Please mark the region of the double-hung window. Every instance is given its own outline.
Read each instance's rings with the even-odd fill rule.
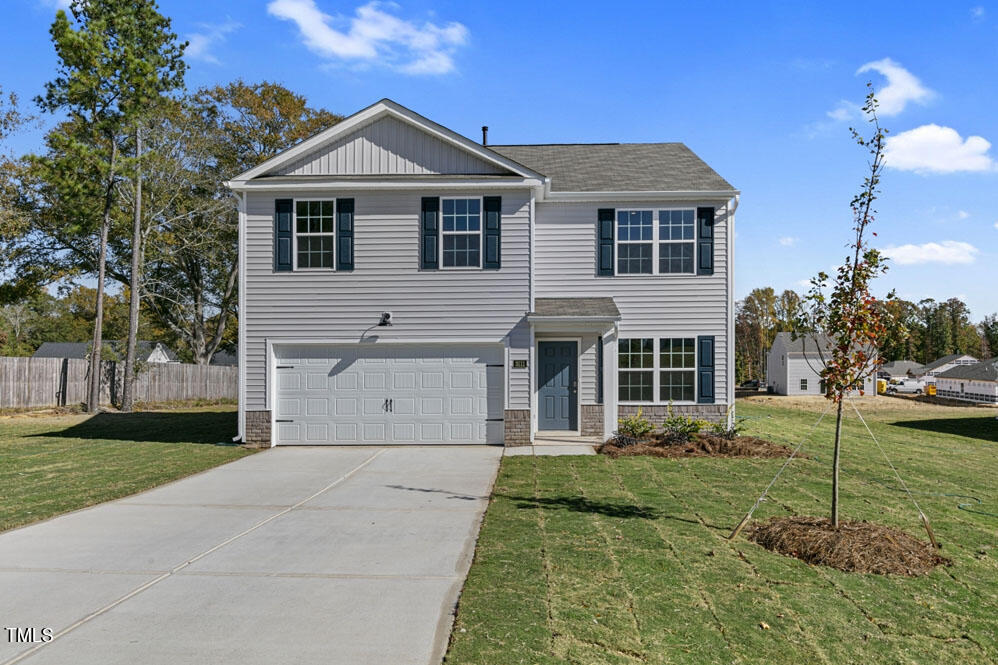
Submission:
[[[295,207],[295,247],[296,265],[297,269],[319,268],[334,269],[335,222],[333,200],[297,200]]]
[[[616,223],[616,275],[648,274],[695,274],[696,213],[694,209],[665,209],[657,211],[658,225],[655,229],[656,210],[618,210]]]
[[[696,365],[695,338],[660,338],[659,343],[659,392],[660,400],[664,402],[675,401],[693,401],[695,396],[695,377]]]
[[[689,274],[694,273],[695,211],[691,209],[659,210],[659,249],[658,254],[660,274],[684,273]]]
[[[654,338],[625,338],[618,342],[618,399],[622,402],[693,402],[696,397],[696,338],[659,338],[657,352]]]
[[[617,212],[617,274],[653,274],[653,210],[622,210]]]
[[[618,366],[619,371],[618,384],[618,397],[620,401],[630,401],[649,402],[654,400],[654,358],[653,339],[649,338],[620,339],[619,345]]]
[[[441,201],[441,213],[442,223],[441,244],[442,268],[481,268],[481,246],[482,236],[481,213],[481,198],[459,199],[445,199]]]

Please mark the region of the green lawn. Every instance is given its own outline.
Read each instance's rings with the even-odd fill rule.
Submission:
[[[0,418],[0,531],[47,518],[58,514],[131,494],[240,458],[252,452],[237,446],[212,445],[230,440],[236,429],[234,406],[216,407],[161,412],[143,412],[130,414],[104,413],[92,417],[83,415],[45,417],[31,416]]]
[[[894,409],[884,401],[870,415],[873,429],[908,483],[932,521],[952,565],[920,578],[848,574],[773,554],[742,538],[730,544],[725,538],[778,469],[783,460],[610,458],[604,457],[512,457],[504,459],[479,540],[475,560],[462,595],[446,664],[657,663],[863,663],[994,663],[998,655],[998,518],[956,508],[963,499],[938,494],[973,495],[984,502],[975,510],[998,513],[998,426],[995,410],[938,407]],[[845,428],[842,498],[844,517],[894,524],[924,539],[917,515],[905,496],[873,481],[894,485],[888,468],[857,422],[850,419]],[[790,513],[825,515],[829,505],[830,420],[803,450],[811,459],[794,461],[755,515],[759,518]],[[793,410],[768,404],[739,403],[738,415],[747,416],[749,433],[793,444],[819,416],[810,407]]]

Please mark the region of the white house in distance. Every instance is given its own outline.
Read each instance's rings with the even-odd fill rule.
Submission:
[[[607,438],[621,418],[639,411],[659,423],[670,410],[715,421],[729,417],[734,398],[732,222],[739,192],[682,143],[495,145],[475,142],[386,98],[228,182],[239,197],[239,436],[254,445],[447,444],[529,444],[539,432]]]
[[[978,359],[972,356],[965,354],[950,354],[925,365],[916,375],[922,378],[928,383],[935,383],[935,377],[953,368],[960,366],[968,366],[978,363]]]
[[[953,399],[992,404],[998,404],[998,356],[988,360],[967,364],[956,365],[941,373],[936,374],[935,379],[937,390],[937,396]]]
[[[818,351],[818,343],[824,351],[832,345],[826,335],[810,335],[794,339],[790,332],[779,332],[776,336],[767,357],[767,389],[774,393],[784,395],[824,395],[823,381],[819,374],[822,368],[821,357]],[[866,395],[876,395],[874,376],[865,378],[863,389]]]

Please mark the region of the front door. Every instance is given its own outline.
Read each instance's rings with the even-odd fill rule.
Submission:
[[[538,403],[539,407],[538,422],[538,430],[577,430],[577,406],[578,392],[577,369],[577,341],[540,341],[538,345],[539,362],[538,367]]]

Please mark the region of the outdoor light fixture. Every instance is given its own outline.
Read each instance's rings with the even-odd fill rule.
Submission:
[[[386,326],[392,326],[392,313],[387,311],[381,313],[380,319],[378,325],[383,327]]]

